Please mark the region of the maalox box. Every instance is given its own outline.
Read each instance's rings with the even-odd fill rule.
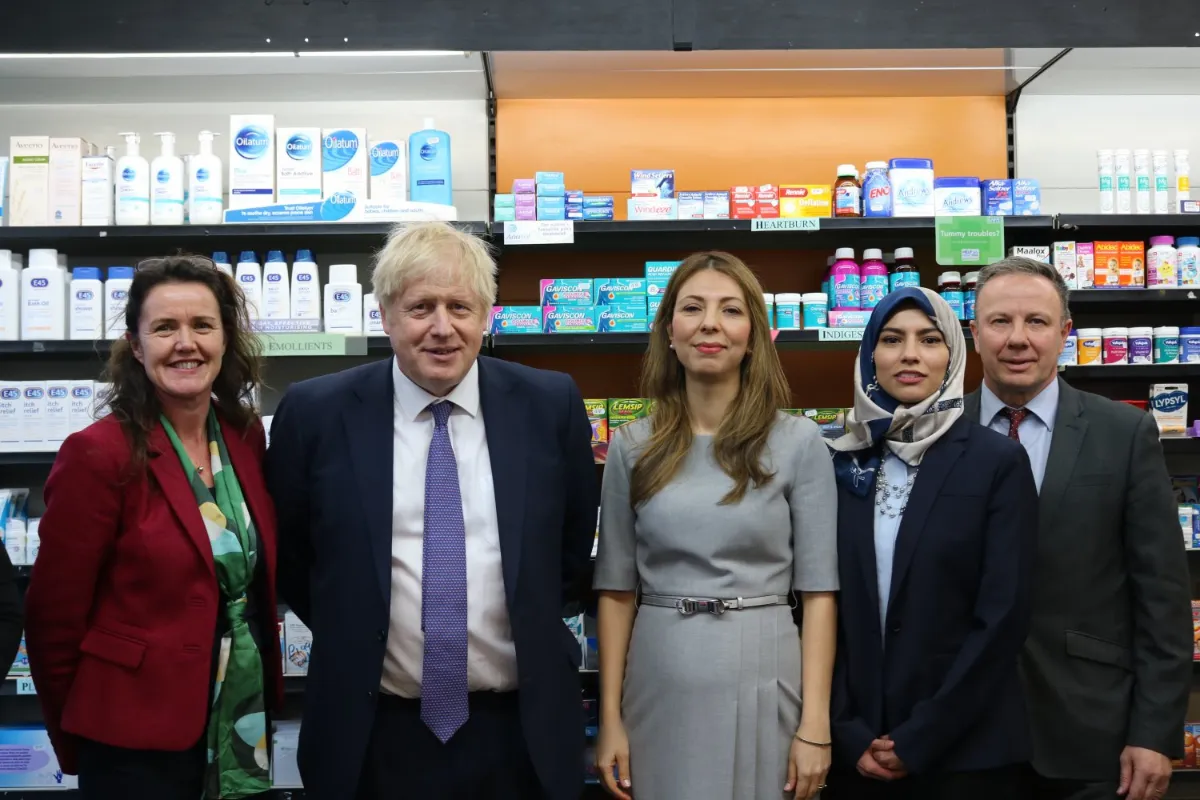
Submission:
[[[489,315],[488,332],[494,335],[517,333],[540,333],[542,329],[542,308],[538,306],[493,306]]]
[[[543,332],[548,333],[596,333],[597,310],[595,306],[550,306],[542,307],[543,321]]]
[[[595,306],[594,288],[592,279],[541,279],[540,284],[540,306]]]
[[[603,333],[645,333],[648,329],[648,320],[646,308],[642,305],[631,305],[618,304],[597,306],[596,331]]]
[[[633,304],[644,301],[647,294],[647,280],[643,278],[615,278],[603,279],[597,278],[594,282],[595,304],[600,305]]]

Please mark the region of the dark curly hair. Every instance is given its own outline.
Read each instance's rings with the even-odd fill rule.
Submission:
[[[127,336],[114,341],[104,378],[112,385],[101,399],[121,423],[131,442],[134,465],[145,464],[149,435],[159,423],[161,406],[157,393],[142,364],[135,357],[130,339],[137,337],[142,309],[151,290],[158,285],[169,283],[198,283],[208,288],[217,299],[226,346],[221,368],[211,389],[224,420],[241,432],[248,430],[257,417],[251,400],[253,391],[261,385],[260,359],[261,347],[251,328],[244,295],[231,277],[220,271],[209,258],[190,255],[176,255],[144,261],[139,264],[129,290],[125,310],[125,328]]]

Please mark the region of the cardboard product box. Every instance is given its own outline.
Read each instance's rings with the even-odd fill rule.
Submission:
[[[609,398],[608,403],[608,430],[610,443],[617,428],[623,425],[648,416],[652,406],[652,401],[647,398]]]
[[[1093,243],[1094,259],[1094,288],[1117,288],[1121,287],[1120,258],[1120,242],[1104,242],[1098,241]]]
[[[1156,384],[1151,387],[1149,400],[1150,410],[1159,428],[1160,437],[1167,438],[1186,437],[1188,416],[1187,411],[1189,396],[1187,384],[1177,383],[1175,384]]]
[[[1141,288],[1145,286],[1145,265],[1146,255],[1144,242],[1120,242],[1119,247],[1119,283],[1122,288]]]
[[[584,401],[591,427],[591,444],[596,463],[606,463],[609,436],[608,429],[608,399],[602,399],[585,399]]]

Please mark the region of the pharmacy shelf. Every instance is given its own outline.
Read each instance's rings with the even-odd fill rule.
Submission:
[[[1117,304],[1123,305],[1132,304],[1188,304],[1200,309],[1200,286],[1189,289],[1157,289],[1153,288],[1137,289],[1103,289],[1075,290],[1070,293],[1070,303],[1072,307]]]
[[[82,796],[78,790],[55,789],[47,787],[42,789],[0,790],[0,800],[48,800],[61,797],[74,799]],[[274,789],[260,796],[264,800],[306,800],[307,796],[302,790],[294,789]]]
[[[56,456],[56,451],[46,452],[8,452],[0,453],[0,467],[17,467],[45,465],[52,464]]]
[[[528,246],[536,250],[614,250],[665,249],[691,252],[707,249],[806,249],[844,246],[932,244],[935,219],[930,217],[910,218],[884,218],[821,218],[816,231],[752,231],[752,220],[575,221],[574,226],[574,243]],[[1005,217],[1006,244],[1023,243],[1045,244],[1054,227],[1054,217]],[[493,232],[496,244],[503,246],[503,223],[496,223]]]
[[[1140,229],[1154,231],[1151,235],[1200,235],[1200,214],[1175,214],[1164,215],[1149,215],[1060,214],[1056,219],[1058,228],[1066,231],[1090,229]]]
[[[208,254],[215,250],[226,250],[233,259],[241,249],[259,250],[280,249],[290,253],[299,248],[309,248],[318,252],[350,253],[371,252],[381,247],[393,225],[386,223],[349,224],[327,223],[290,224],[70,227],[0,227],[0,248],[23,251],[32,248],[56,248],[72,257],[129,256],[153,257],[180,251]],[[476,234],[487,234],[487,222],[462,222],[455,225]]]
[[[1185,438],[1164,438],[1160,440],[1165,455],[1200,455],[1200,438],[1187,437]]]
[[[112,342],[107,340],[97,341],[0,341],[0,357],[51,358],[62,358],[79,359],[94,358],[102,360],[107,359],[111,349]],[[369,337],[349,337],[356,341],[353,347],[348,341],[347,349],[352,352],[344,356],[316,354],[299,356],[287,356],[291,358],[361,357],[386,354],[392,351],[389,339],[383,335]],[[303,336],[308,334],[287,334],[287,336]],[[313,334],[314,337],[323,338],[325,334]]]
[[[1061,373],[1068,383],[1074,380],[1175,380],[1200,377],[1200,364],[1151,364],[1149,365],[1113,365],[1064,367]]]

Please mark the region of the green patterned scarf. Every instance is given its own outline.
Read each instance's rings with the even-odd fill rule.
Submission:
[[[257,538],[252,519],[230,461],[215,410],[210,410],[207,422],[208,445],[214,488],[209,490],[165,415],[160,419],[182,464],[198,504],[212,548],[214,564],[221,598],[236,598],[225,602],[224,614],[229,630],[222,638],[207,734],[207,766],[203,798],[210,800],[245,798],[271,789],[265,712],[263,660],[246,621],[247,596],[255,571]]]

